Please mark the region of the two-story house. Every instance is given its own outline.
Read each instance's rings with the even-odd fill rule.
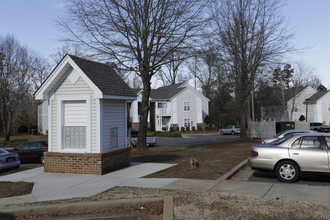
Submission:
[[[322,124],[326,125],[330,125],[330,91],[320,91],[315,93],[315,94],[308,98],[309,103],[308,104],[307,114],[308,116],[308,121],[324,123]]]
[[[195,127],[196,129],[203,124],[204,119],[209,111],[208,107],[209,99],[207,98],[200,92],[195,89],[186,82],[168,86],[164,86],[157,89],[152,89],[150,93],[150,110],[148,118],[148,126],[153,130],[160,131],[165,129],[168,130],[172,127],[188,127],[190,128]],[[142,90],[137,90],[137,100],[132,102],[130,108],[130,115],[133,129],[138,129],[139,123],[140,107],[142,98],[141,94]]]
[[[308,121],[313,122],[319,122],[325,124],[330,124],[330,91],[318,91],[313,88],[309,86],[301,87],[288,89],[281,92],[274,93],[273,95],[269,97],[261,103],[261,120],[290,121],[298,121],[302,114],[306,119],[306,115]]]

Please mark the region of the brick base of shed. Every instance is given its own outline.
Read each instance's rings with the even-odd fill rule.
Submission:
[[[115,170],[125,167],[130,166],[131,159],[130,158],[130,147],[104,153],[69,153],[49,152],[45,153],[44,172],[61,173],[68,173],[85,174],[89,174],[102,175]]]

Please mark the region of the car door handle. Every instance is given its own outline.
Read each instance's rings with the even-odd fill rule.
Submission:
[[[293,155],[299,155],[299,153],[293,153]]]

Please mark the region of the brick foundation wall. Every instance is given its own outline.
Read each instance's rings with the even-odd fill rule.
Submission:
[[[63,173],[89,174],[103,175],[107,173],[130,165],[130,148],[125,148],[121,149],[103,153],[68,153],[50,152],[46,152],[45,155],[44,172]]]

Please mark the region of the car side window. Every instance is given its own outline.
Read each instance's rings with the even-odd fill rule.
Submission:
[[[27,150],[28,144],[29,143],[24,143],[16,147],[17,150]]]
[[[300,147],[303,149],[321,149],[322,147],[321,142],[317,136],[306,136],[302,138],[302,141]]]
[[[325,141],[327,145],[328,149],[330,146],[330,137],[325,137]]]
[[[300,148],[300,145],[302,138],[299,138],[295,141],[294,142],[291,146],[293,148]]]
[[[33,143],[30,145],[30,149],[32,150],[41,149],[42,147],[40,143]]]

